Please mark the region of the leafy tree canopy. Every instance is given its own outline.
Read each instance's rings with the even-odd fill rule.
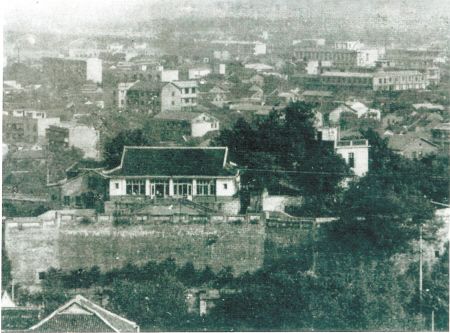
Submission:
[[[313,111],[313,105],[302,102],[296,102],[288,105],[284,110],[271,112],[268,118],[252,126],[243,119],[238,119],[233,128],[223,130],[219,136],[213,140],[212,145],[221,145],[229,147],[231,160],[248,171],[244,173],[243,181],[258,188],[276,186],[282,184],[295,190],[299,193],[314,195],[333,195],[339,183],[349,171],[343,159],[336,155],[331,143],[316,140],[316,130],[314,126],[315,115]]]
[[[118,166],[120,162],[124,146],[142,146],[151,145],[155,142],[141,129],[132,129],[123,131],[113,138],[109,139],[105,142],[104,149],[104,158],[106,163],[108,167],[112,168]]]

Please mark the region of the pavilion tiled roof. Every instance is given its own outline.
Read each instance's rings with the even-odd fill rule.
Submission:
[[[231,176],[236,174],[236,170],[227,165],[228,148],[224,147],[124,147],[121,163],[117,168],[104,172],[105,176],[164,176],[168,177],[175,176]]]

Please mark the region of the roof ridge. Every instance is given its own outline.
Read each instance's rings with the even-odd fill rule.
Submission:
[[[124,146],[124,150],[127,149],[183,149],[188,150],[186,149],[207,150],[212,150],[227,149],[229,148],[225,146],[209,147],[187,146],[174,146],[170,147],[164,146]]]
[[[80,299],[89,303],[89,305],[90,305],[101,310],[102,311],[107,313],[107,314],[112,316],[123,321],[127,322],[127,323],[132,325],[137,326],[137,323],[129,320],[102,307],[88,299],[83,296],[78,294],[76,297],[80,297]]]

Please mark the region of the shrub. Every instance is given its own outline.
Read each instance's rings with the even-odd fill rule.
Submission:
[[[240,219],[236,219],[238,220],[233,220],[232,223],[234,225],[242,225],[243,221]]]
[[[80,224],[84,225],[88,225],[93,223],[92,219],[91,219],[88,217],[84,217],[80,220]]]
[[[117,227],[120,226],[126,226],[131,225],[131,220],[129,218],[121,217],[115,217],[113,221],[113,225]]]

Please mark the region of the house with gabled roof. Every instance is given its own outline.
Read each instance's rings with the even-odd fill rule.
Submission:
[[[180,111],[186,109],[191,109],[197,105],[197,92],[198,86],[197,81],[173,81],[168,83],[162,87],[161,94],[161,111]]]
[[[389,148],[401,155],[409,159],[420,158],[424,157],[424,156],[437,153],[439,149],[439,147],[428,139],[424,137],[420,136],[420,133],[412,132],[408,132],[403,135],[393,135],[389,137]]]
[[[77,296],[56,310],[48,316],[27,330],[27,332],[139,332],[140,328],[136,323],[111,312],[80,295]]]
[[[199,88],[198,95],[200,103],[211,103],[214,105],[221,107],[228,102],[229,96],[229,90],[217,84],[205,83],[207,84],[200,84],[198,88]]]
[[[66,177],[56,182],[48,182],[47,185],[48,192],[53,203],[65,208],[78,208],[103,210],[103,203],[108,194],[107,189],[108,185],[107,181],[101,172],[105,166],[104,161],[84,160],[79,160],[65,170]]]
[[[238,194],[240,186],[240,177],[239,170],[228,159],[228,147],[133,147],[125,146],[123,152],[120,165],[113,169],[102,172],[109,180],[109,195],[111,201],[143,200],[148,199],[158,200],[171,199],[180,199],[184,198],[216,210],[238,213],[240,208]]]
[[[206,133],[219,130],[219,120],[216,118],[206,113],[194,112],[171,111],[169,112],[161,112],[153,118],[158,130],[161,131],[162,140],[167,140],[180,138],[180,136],[201,137],[205,135]]]

